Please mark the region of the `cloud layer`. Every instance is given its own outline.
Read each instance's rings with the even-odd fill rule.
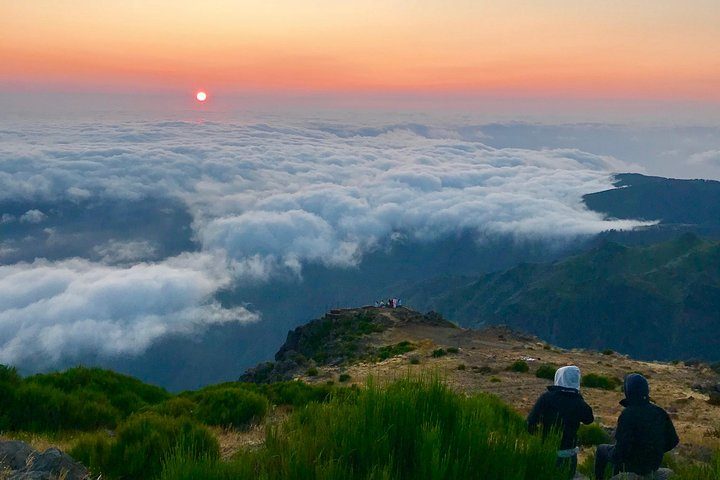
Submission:
[[[202,251],[151,263],[155,249],[149,242],[106,242],[93,250],[108,263],[71,259],[56,262],[38,261],[0,267],[0,361],[13,363],[42,358],[51,363],[65,356],[91,352],[103,355],[138,353],[163,335],[192,331],[210,323],[253,320],[257,317],[243,309],[224,310],[213,299],[213,293],[237,279],[269,279],[278,271],[302,274],[302,265],[311,262],[342,268],[358,264],[365,252],[398,236],[422,242],[463,230],[492,234],[561,238],[597,233],[604,230],[633,228],[638,222],[609,221],[583,207],[582,194],[611,188],[611,172],[638,169],[608,156],[595,155],[575,149],[542,149],[494,148],[482,143],[481,136],[472,137],[448,128],[419,129],[400,126],[372,130],[371,135],[342,127],[219,123],[127,123],[6,125],[0,133],[0,200],[27,201],[26,223],[52,220],[52,213],[32,209],[33,201],[85,201],[92,199],[137,200],[152,196],[181,199],[193,215],[193,229]]]

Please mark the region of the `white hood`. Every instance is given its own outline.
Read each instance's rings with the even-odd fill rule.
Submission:
[[[555,374],[554,383],[555,386],[574,389],[580,391],[580,386],[581,374],[579,368],[575,366],[566,366],[558,369]]]

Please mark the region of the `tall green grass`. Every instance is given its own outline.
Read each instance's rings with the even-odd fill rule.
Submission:
[[[524,419],[495,397],[481,394],[468,397],[453,392],[437,379],[415,380],[405,379],[383,387],[371,383],[354,396],[337,397],[324,404],[312,403],[295,411],[286,422],[268,429],[265,446],[258,450],[243,452],[232,462],[223,463],[206,459],[196,462],[177,456],[167,462],[161,476],[162,480],[255,478],[268,480],[291,479],[347,480],[360,479],[451,479],[556,480],[560,474],[555,467],[557,439],[543,440],[527,433]]]

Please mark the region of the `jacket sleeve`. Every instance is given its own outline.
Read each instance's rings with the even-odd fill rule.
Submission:
[[[594,416],[592,408],[583,400],[580,421],[584,424],[590,424],[594,422]]]
[[[665,440],[664,449],[666,452],[671,450],[676,447],[679,443],[679,438],[677,434],[676,430],[671,419],[665,411]]]
[[[533,434],[537,429],[537,425],[540,423],[544,409],[545,399],[545,395],[541,395],[536,402],[534,406],[528,416],[527,421],[528,431]]]
[[[628,457],[629,451],[634,443],[634,436],[633,427],[630,423],[626,410],[621,413],[619,418],[615,434],[616,443],[613,455],[613,463],[618,464],[623,464]]]

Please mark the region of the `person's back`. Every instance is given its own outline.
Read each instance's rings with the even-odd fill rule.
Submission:
[[[569,461],[573,474],[576,466],[576,457],[577,433],[580,423],[591,424],[594,419],[591,407],[584,400],[579,391],[580,385],[580,370],[575,366],[561,367],[556,373],[554,385],[541,395],[527,418],[529,431],[534,432],[540,425],[544,436],[554,429],[559,429],[562,433],[560,448],[558,455],[560,464]]]
[[[596,478],[603,479],[604,465],[609,462],[613,464],[615,472],[630,472],[645,476],[655,471],[660,467],[664,453],[674,448],[680,441],[670,418],[665,410],[649,401],[649,387],[646,379],[640,374],[631,374],[625,379],[624,386],[626,398],[620,402],[625,408],[619,418],[615,435],[616,445],[599,445],[596,457]]]

